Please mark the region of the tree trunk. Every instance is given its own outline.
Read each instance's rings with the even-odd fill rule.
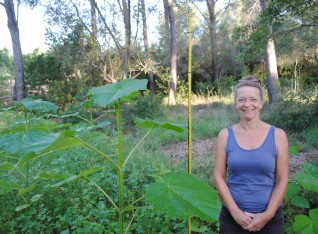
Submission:
[[[214,82],[217,82],[219,79],[218,67],[217,60],[217,51],[216,32],[216,24],[215,5],[216,0],[206,0],[208,10],[209,14],[209,32],[211,48],[212,68],[212,77]]]
[[[92,35],[94,42],[95,45],[97,45],[97,19],[96,8],[93,0],[90,0],[91,12],[91,21]]]
[[[125,55],[123,63],[124,75],[123,79],[125,79],[128,77],[129,69],[129,63],[131,51],[131,22],[130,11],[131,13],[130,6],[130,0],[122,0],[122,12],[124,20],[125,30]]]
[[[13,52],[14,61],[15,79],[15,92],[14,97],[16,101],[21,101],[24,97],[24,75],[23,60],[20,39],[19,32],[18,21],[15,15],[14,5],[13,0],[5,0],[4,2],[0,4],[3,5],[6,11],[8,22],[8,26],[10,33],[12,42]]]
[[[269,103],[273,103],[273,104],[278,102],[280,98],[279,84],[279,80],[277,66],[276,54],[274,40],[272,34],[272,29],[271,25],[268,24],[268,34],[267,32],[268,37],[266,42],[265,45],[264,53],[265,61],[266,72],[267,82],[267,87],[269,99]],[[264,12],[268,7],[268,1],[270,0],[261,0],[260,3],[262,12]]]
[[[99,49],[98,48],[98,42],[97,37],[98,39],[97,32],[97,17],[95,5],[93,0],[90,0],[91,14],[91,34],[93,46],[93,55],[91,58],[90,63],[91,83],[92,85],[97,86],[99,83],[98,76],[97,78],[96,70],[94,64],[94,58],[98,57],[97,52],[98,54]]]
[[[170,54],[171,74],[169,85],[169,91],[168,104],[170,105],[174,105],[176,104],[176,100],[175,95],[176,97],[177,77],[177,47],[176,28],[175,17],[173,9],[173,0],[164,0],[165,7],[167,10],[168,15],[169,19],[170,31],[170,37],[171,45]]]
[[[146,65],[148,72],[149,86],[151,94],[154,94],[154,81],[153,74],[150,62],[149,48],[148,35],[147,30],[146,13],[145,4],[145,0],[141,0],[141,8],[143,27],[143,38],[145,50],[145,53]]]

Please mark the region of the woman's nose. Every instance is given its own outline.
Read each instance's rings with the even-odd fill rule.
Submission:
[[[245,100],[244,102],[244,106],[250,106],[251,102],[249,100]]]

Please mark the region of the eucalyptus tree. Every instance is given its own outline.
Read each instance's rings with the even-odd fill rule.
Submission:
[[[148,73],[149,83],[150,90],[151,94],[154,94],[154,79],[150,56],[149,49],[148,31],[147,22],[146,7],[145,0],[140,0],[141,2],[141,9],[142,19],[143,37],[144,47],[145,51],[146,67],[146,72]]]
[[[272,0],[266,15],[269,18],[274,22],[276,43],[278,52],[280,55],[280,60],[284,60],[279,65],[285,71],[283,75],[286,78],[292,79],[294,93],[298,91],[303,87],[307,88],[318,82],[317,77],[318,71],[317,66],[318,60],[316,55],[317,53],[318,25],[317,13],[318,9],[318,0],[306,1],[282,1]]]
[[[217,22],[215,9],[215,5],[217,1],[218,0],[206,0],[207,10],[208,8],[209,20],[209,31],[211,47],[212,69],[212,77],[214,82],[217,82],[219,79],[218,65],[217,54],[217,48],[218,50],[217,43],[217,39],[216,34],[217,28]]]
[[[165,20],[169,22],[165,22],[166,28],[169,24],[170,40],[170,75],[171,75],[169,83],[169,95],[168,104],[170,105],[174,105],[176,104],[176,100],[177,80],[177,59],[178,53],[177,44],[176,23],[175,15],[173,7],[174,7],[173,0],[163,0],[165,12]]]
[[[270,104],[271,103],[276,103],[278,102],[280,97],[279,84],[279,79],[277,67],[277,63],[275,45],[274,41],[272,25],[271,26],[270,21],[266,21],[269,22],[265,30],[267,36],[266,38],[264,51],[265,63],[267,82],[267,87],[269,99]],[[268,5],[270,1],[271,0],[260,0],[260,4],[262,12],[264,12],[268,9]]]
[[[7,16],[7,22],[11,37],[13,52],[14,61],[15,83],[15,100],[19,101],[23,99],[24,95],[24,72],[23,61],[19,30],[18,19],[18,14],[17,16],[15,10],[14,1],[12,0],[5,0],[0,2],[0,3],[5,9]],[[17,6],[18,9],[19,7],[20,1],[18,1]]]

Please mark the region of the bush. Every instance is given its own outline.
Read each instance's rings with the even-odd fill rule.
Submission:
[[[314,127],[307,130],[304,130],[300,135],[302,139],[303,139],[305,143],[305,147],[309,149],[313,147],[318,148],[318,127]]]
[[[152,119],[161,114],[161,98],[156,95],[146,94],[144,95],[140,95],[133,103],[126,106],[125,111],[123,114],[123,118],[126,123],[129,124],[133,124],[134,118],[139,117],[145,119],[147,118]]]
[[[264,120],[272,124],[285,130],[290,133],[294,133],[301,132],[307,129],[318,126],[318,121],[317,117],[318,113],[317,107],[317,103],[309,104],[302,103],[298,101],[293,100],[289,100],[268,108],[270,108],[270,112],[265,110],[263,112],[268,114],[264,114]]]
[[[217,84],[218,94],[221,96],[227,96],[232,94],[233,92],[233,88],[236,84],[236,80],[232,77],[225,77],[221,79],[220,80]]]

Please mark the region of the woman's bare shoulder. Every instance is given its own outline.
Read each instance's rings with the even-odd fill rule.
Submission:
[[[218,135],[218,138],[225,138],[223,137],[227,138],[228,134],[228,128],[224,128],[222,129],[221,129]]]
[[[280,128],[276,127],[275,130],[275,136],[278,140],[287,139],[287,136],[284,130]]]

